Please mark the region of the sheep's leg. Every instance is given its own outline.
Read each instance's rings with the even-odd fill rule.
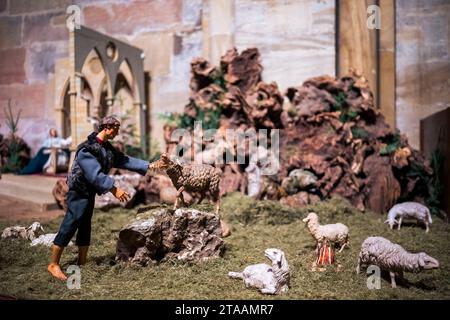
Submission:
[[[200,204],[203,200],[205,196],[205,194],[203,193],[201,193],[200,198],[197,204]]]
[[[361,257],[358,257],[358,261],[356,269],[356,273],[358,274],[360,273],[361,261]]]
[[[229,277],[237,279],[244,279],[244,277],[243,273],[239,272],[229,272],[228,275]]]
[[[276,292],[276,288],[274,287],[269,287],[267,288],[263,288],[261,289],[261,293],[268,294],[275,294]]]
[[[396,288],[395,273],[390,271],[391,282],[391,286],[392,288]]]
[[[218,215],[219,215],[220,205],[220,198],[217,198],[215,201],[215,214]]]
[[[323,241],[319,240],[318,242],[317,240],[317,244],[315,252],[317,256],[319,253],[320,249],[323,245]]]
[[[342,251],[347,244],[348,243],[344,243],[341,247],[339,251],[338,252],[338,253],[342,252]]]
[[[400,230],[401,229],[402,217],[400,217],[398,223],[398,230]]]
[[[184,199],[184,196],[182,192],[180,194],[180,198],[183,206],[186,207],[187,207],[187,205]]]
[[[425,222],[426,230],[425,232],[428,233],[429,231],[429,223],[427,222]]]
[[[178,189],[175,202],[174,205],[173,210],[176,210],[178,206],[178,199],[181,198],[184,204],[184,199],[182,193],[184,190],[184,186],[183,186],[179,189]]]

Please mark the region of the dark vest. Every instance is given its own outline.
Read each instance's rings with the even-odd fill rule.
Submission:
[[[101,166],[101,172],[107,175],[114,165],[116,163],[122,159],[119,158],[124,157],[122,153],[117,151],[108,141],[101,144],[96,140],[97,133],[94,132],[89,135],[87,140],[83,142],[78,146],[73,164],[69,175],[67,181],[69,189],[76,190],[79,194],[87,196],[98,193],[93,185],[87,181],[80,166],[79,166],[77,157],[79,152],[82,150],[89,152],[95,157]]]

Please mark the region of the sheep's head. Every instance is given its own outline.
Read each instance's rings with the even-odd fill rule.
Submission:
[[[314,212],[310,212],[307,217],[302,220],[303,222],[308,223],[310,221],[318,221],[318,215]]]
[[[265,256],[272,261],[273,265],[275,263],[279,266],[277,267],[281,267],[283,259],[284,259],[284,253],[282,250],[274,248],[270,248],[265,250]]]
[[[398,225],[398,221],[394,219],[387,219],[384,223],[388,224],[391,230],[392,228],[393,230],[393,228],[397,223]]]
[[[44,232],[44,230],[39,222],[34,222],[34,223],[30,225],[27,229],[27,230],[37,233],[37,232],[39,233]]]
[[[419,258],[418,260],[420,269],[423,270],[427,270],[439,268],[439,264],[438,260],[437,260],[423,252],[419,253]]]
[[[149,170],[154,171],[162,171],[168,169],[173,163],[173,161],[172,161],[167,153],[163,153],[162,155],[161,153],[160,159],[153,162],[149,165]]]

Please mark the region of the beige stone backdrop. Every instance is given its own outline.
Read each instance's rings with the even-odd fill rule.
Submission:
[[[399,129],[406,134],[412,146],[420,148],[420,120],[450,106],[450,1],[442,0],[413,0],[398,0],[396,4],[396,73],[397,77],[396,92],[396,124]]]
[[[324,74],[335,74],[336,47],[335,38],[335,9],[335,0],[92,0],[0,0],[0,133],[7,132],[3,109],[8,99],[12,99],[14,111],[22,110],[20,133],[36,152],[49,127],[58,123],[55,101],[60,101],[62,92],[56,92],[55,87],[64,88],[63,80],[55,76],[55,68],[65,68],[64,64],[55,62],[68,56],[68,30],[66,26],[66,8],[73,3],[81,8],[82,23],[86,26],[139,47],[145,51],[145,71],[150,75],[149,90],[150,122],[153,140],[163,147],[162,124],[157,115],[167,111],[181,111],[189,98],[190,61],[197,56],[205,56],[215,64],[227,49],[236,46],[240,51],[249,47],[258,47],[261,52],[264,82],[276,81],[283,92],[287,87],[301,84],[306,78]],[[412,144],[418,148],[419,119],[439,110],[449,103],[449,88],[450,2],[442,0],[399,0],[396,4],[396,21],[397,126],[407,134]]]

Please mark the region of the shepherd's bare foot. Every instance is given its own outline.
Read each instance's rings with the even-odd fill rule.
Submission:
[[[48,271],[56,278],[62,280],[67,280],[67,276],[63,273],[59,265],[55,264],[50,264],[48,267]]]

